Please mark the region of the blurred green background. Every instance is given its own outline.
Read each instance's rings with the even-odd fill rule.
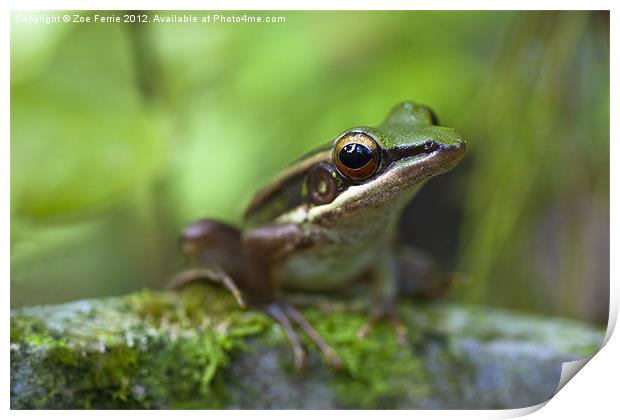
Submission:
[[[453,288],[447,298],[605,323],[608,315],[609,269],[609,13],[603,12],[247,12],[253,16],[286,16],[285,24],[17,24],[14,11],[11,32],[11,303],[18,306],[120,294],[144,287],[160,288],[183,263],[176,244],[177,233],[192,220],[205,215],[237,224],[252,193],[290,161],[351,125],[379,123],[393,104],[408,99],[431,105],[443,125],[455,128],[470,142],[467,157],[457,169],[430,182],[407,210],[402,225],[403,240],[428,250],[445,268],[465,273],[467,280]]]

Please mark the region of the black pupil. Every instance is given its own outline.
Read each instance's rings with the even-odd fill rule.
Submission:
[[[367,164],[372,158],[372,151],[367,147],[361,144],[355,143],[350,143],[343,147],[339,152],[338,157],[341,163],[347,167],[353,169],[357,169],[361,168]]]

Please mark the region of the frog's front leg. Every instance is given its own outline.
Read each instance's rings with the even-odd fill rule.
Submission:
[[[421,251],[415,248],[405,244],[399,244],[395,252],[395,254],[399,262],[399,296],[405,296],[428,300],[437,298],[443,295],[453,283],[463,282],[463,275],[456,273],[447,273],[443,271],[433,258]]]
[[[305,361],[305,354],[298,336],[291,321],[295,322],[311,339],[323,353],[330,364],[335,367],[339,367],[343,364],[334,350],[325,342],[321,336],[299,311],[289,304],[281,300],[279,294],[281,286],[273,281],[272,268],[279,260],[291,252],[309,245],[309,239],[298,225],[275,225],[251,230],[243,235],[242,245],[246,267],[246,287],[254,303],[261,308],[281,325],[285,332],[293,349],[296,367],[302,371]]]
[[[397,302],[399,287],[399,263],[397,259],[387,253],[366,273],[370,278],[372,289],[372,299],[369,319],[357,332],[358,338],[365,338],[369,333],[378,321],[385,319],[389,320],[393,327],[397,335],[399,342],[404,345],[407,338],[407,331],[397,314]]]
[[[213,265],[188,269],[176,274],[168,284],[166,288],[173,290],[178,290],[186,286],[200,281],[205,280],[221,283],[225,288],[229,290],[239,305],[243,308],[248,307],[242,293],[237,286],[234,280],[224,271],[218,266]]]
[[[378,263],[365,274],[370,277],[373,290],[373,300],[369,319],[358,331],[358,337],[364,338],[379,320],[388,319],[392,324],[402,345],[406,342],[406,328],[397,315],[396,310],[398,298],[403,296],[427,299],[432,299],[441,296],[455,279],[459,279],[459,275],[443,273],[433,259],[417,249],[401,243],[396,245],[390,254],[384,253]]]
[[[168,285],[169,289],[179,289],[195,282],[206,280],[217,282],[225,286],[232,294],[241,307],[246,307],[246,303],[240,290],[232,276],[238,279],[242,278],[241,234],[236,228],[214,220],[200,219],[185,228],[180,237],[179,242],[189,268],[175,275]]]

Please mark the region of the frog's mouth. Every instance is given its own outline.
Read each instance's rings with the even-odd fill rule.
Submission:
[[[425,145],[412,147],[390,149],[386,151],[388,157],[384,168],[379,175],[363,184],[351,186],[337,197],[332,203],[322,206],[318,206],[310,210],[312,219],[335,219],[353,214],[368,208],[378,208],[385,204],[398,200],[404,205],[412,196],[421,184],[432,177],[446,172],[453,168],[458,163],[465,153],[465,144],[462,140],[452,145],[442,145],[425,150],[421,149]]]

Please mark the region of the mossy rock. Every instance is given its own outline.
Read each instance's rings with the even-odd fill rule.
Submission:
[[[121,297],[80,301],[68,304],[17,309],[11,313],[11,407],[15,409],[36,408],[477,408],[516,408],[540,403],[550,398],[557,387],[563,362],[575,360],[592,354],[601,346],[604,332],[574,321],[540,318],[484,307],[461,306],[447,303],[402,302],[398,311],[409,329],[408,345],[400,345],[389,325],[380,325],[363,341],[354,334],[365,320],[364,303],[314,298],[303,312],[342,358],[344,367],[339,371],[328,367],[308,340],[304,344],[310,355],[305,372],[294,370],[291,350],[282,329],[261,312],[240,310],[230,296],[216,287],[191,287],[182,293],[144,291]]]

